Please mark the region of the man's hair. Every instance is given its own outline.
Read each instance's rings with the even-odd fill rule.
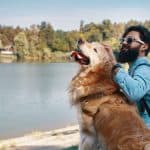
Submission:
[[[148,48],[145,52],[146,57],[147,56],[150,50],[150,31],[146,28],[144,26],[139,25],[135,26],[131,26],[126,29],[123,35],[124,38],[129,32],[134,31],[141,33],[140,34],[140,39],[147,44],[148,44]]]

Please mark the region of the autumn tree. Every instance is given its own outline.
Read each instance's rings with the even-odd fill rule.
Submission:
[[[22,58],[26,55],[29,55],[29,45],[25,32],[21,32],[17,34],[14,39],[15,47],[20,57]]]

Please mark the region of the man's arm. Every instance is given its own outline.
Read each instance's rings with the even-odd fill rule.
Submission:
[[[150,89],[150,67],[145,65],[142,65],[137,68],[134,73],[134,76],[132,77],[122,68],[118,68],[118,72],[117,70],[116,72],[113,78],[114,78],[114,80],[119,86],[123,91],[123,92],[128,98],[131,102],[139,101]]]
[[[134,77],[131,77],[124,69],[119,67],[114,70],[112,75],[114,80],[119,86],[123,91],[124,93],[131,102],[139,101],[150,89],[150,67],[145,65],[141,65],[136,69],[134,73]],[[108,53],[114,65],[117,63],[113,54],[112,48],[108,45],[107,44],[103,44],[103,45]]]

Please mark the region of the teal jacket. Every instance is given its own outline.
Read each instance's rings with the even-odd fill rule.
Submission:
[[[150,64],[150,63],[146,57],[140,57],[134,62],[133,62],[131,66],[129,66],[128,74],[123,68],[120,68],[119,70],[114,77],[114,81],[118,84],[123,92],[127,97],[130,101],[136,103],[139,109],[140,103],[139,101],[143,98],[149,106],[150,109],[150,65],[146,65],[146,64]],[[147,111],[143,112],[140,112],[140,109],[139,112],[144,121],[149,128],[150,128],[150,118],[148,115]],[[145,65],[141,65],[142,64],[143,64]]]

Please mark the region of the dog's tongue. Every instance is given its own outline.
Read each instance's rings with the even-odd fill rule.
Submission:
[[[71,54],[71,58],[72,56],[75,60],[76,61],[82,65],[88,65],[89,64],[89,60],[86,56],[79,52],[75,51],[74,50]]]
[[[74,51],[71,53],[71,57],[74,57],[76,59],[77,58],[78,59],[82,59],[83,55],[80,53],[76,51]]]

